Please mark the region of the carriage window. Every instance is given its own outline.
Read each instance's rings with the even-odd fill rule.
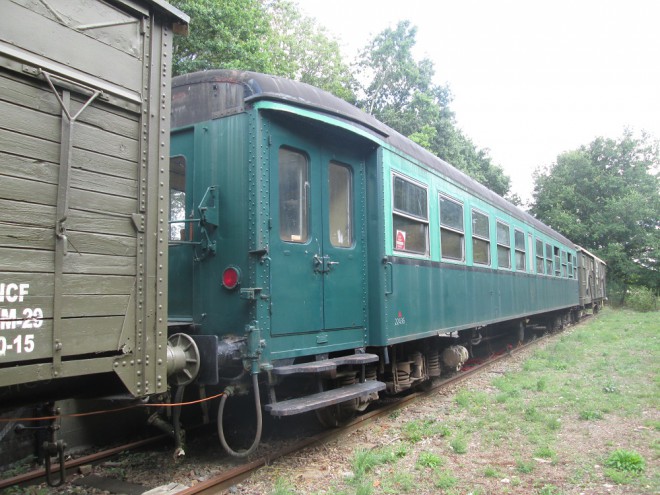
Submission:
[[[560,249],[558,247],[554,247],[554,256],[555,276],[561,277],[560,253]]]
[[[462,204],[450,198],[440,195],[441,252],[442,258],[463,261],[465,260],[464,231],[463,208]]]
[[[490,265],[490,245],[489,222],[488,216],[473,209],[472,214],[472,231],[473,237],[472,241],[473,253],[473,262],[479,264]]]
[[[329,235],[331,244],[336,247],[351,247],[353,242],[353,227],[352,223],[353,213],[352,182],[352,175],[349,167],[331,161],[329,168]]]
[[[515,248],[516,270],[521,271],[526,271],[526,257],[525,236],[523,232],[518,230],[514,231]]]
[[[543,245],[543,241],[536,239],[536,272],[539,274],[545,274],[544,265],[544,258]]]
[[[184,221],[186,217],[185,208],[185,186],[186,160],[184,156],[178,155],[170,158],[170,195],[169,240],[175,241],[186,240],[186,225]]]
[[[566,278],[568,277],[567,258],[567,254],[566,252],[562,250],[561,253],[562,274],[562,277]]]
[[[394,250],[403,251],[424,255],[428,254],[428,222],[427,189],[401,177],[393,175],[393,228]]]
[[[287,149],[282,147],[279,151],[279,194],[280,238],[285,242],[305,243],[309,238],[308,229],[308,194],[309,190],[308,173],[308,160],[302,153]]]
[[[498,267],[503,268],[511,268],[510,236],[510,230],[509,226],[498,221],[497,224],[497,245]]]
[[[571,253],[567,253],[568,272],[568,276],[569,278],[573,278],[573,258]]]
[[[549,275],[553,275],[553,271],[552,250],[552,246],[549,244],[545,244],[546,266],[546,274]]]

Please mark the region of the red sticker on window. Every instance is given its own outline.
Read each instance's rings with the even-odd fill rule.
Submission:
[[[405,231],[397,230],[396,234],[396,238],[395,249],[400,250],[405,250],[406,233]]]

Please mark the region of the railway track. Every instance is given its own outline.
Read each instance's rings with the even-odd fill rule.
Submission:
[[[248,478],[260,468],[300,450],[314,445],[326,443],[348,434],[417,400],[435,393],[442,388],[464,381],[501,361],[538,344],[553,334],[546,334],[539,338],[506,350],[470,368],[443,379],[436,379],[427,390],[413,392],[388,403],[382,402],[379,408],[359,416],[339,428],[323,431],[258,457],[252,461],[225,469],[219,474],[177,493],[185,495],[218,493]],[[148,448],[168,439],[167,435],[161,435],[124,445],[67,461],[64,467],[68,476],[81,466],[97,464],[109,460],[120,453]],[[46,474],[44,470],[37,470],[0,481],[0,490],[23,485],[37,484],[44,481]],[[54,465],[53,469],[58,470],[60,466]]]

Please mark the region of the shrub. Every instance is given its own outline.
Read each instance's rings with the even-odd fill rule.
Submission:
[[[658,298],[648,287],[634,287],[628,291],[626,302],[626,306],[636,311],[645,312],[658,310]]]

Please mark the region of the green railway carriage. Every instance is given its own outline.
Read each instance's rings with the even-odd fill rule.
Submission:
[[[556,324],[578,306],[577,248],[567,239],[381,123],[347,103],[308,85],[255,73],[231,71],[210,71],[173,79],[171,180],[170,315],[172,330],[193,333],[199,347],[218,347],[218,354],[202,360],[201,379],[210,384],[221,382],[216,370],[242,359],[242,366],[254,375],[265,372],[270,395],[265,409],[278,417],[311,410],[331,411],[332,421],[342,414],[336,403],[350,401],[359,409],[380,390],[400,391],[419,379],[440,374],[438,352],[451,342],[479,342],[489,329],[511,321],[521,333],[527,323]],[[279,401],[289,382],[300,397]]]

